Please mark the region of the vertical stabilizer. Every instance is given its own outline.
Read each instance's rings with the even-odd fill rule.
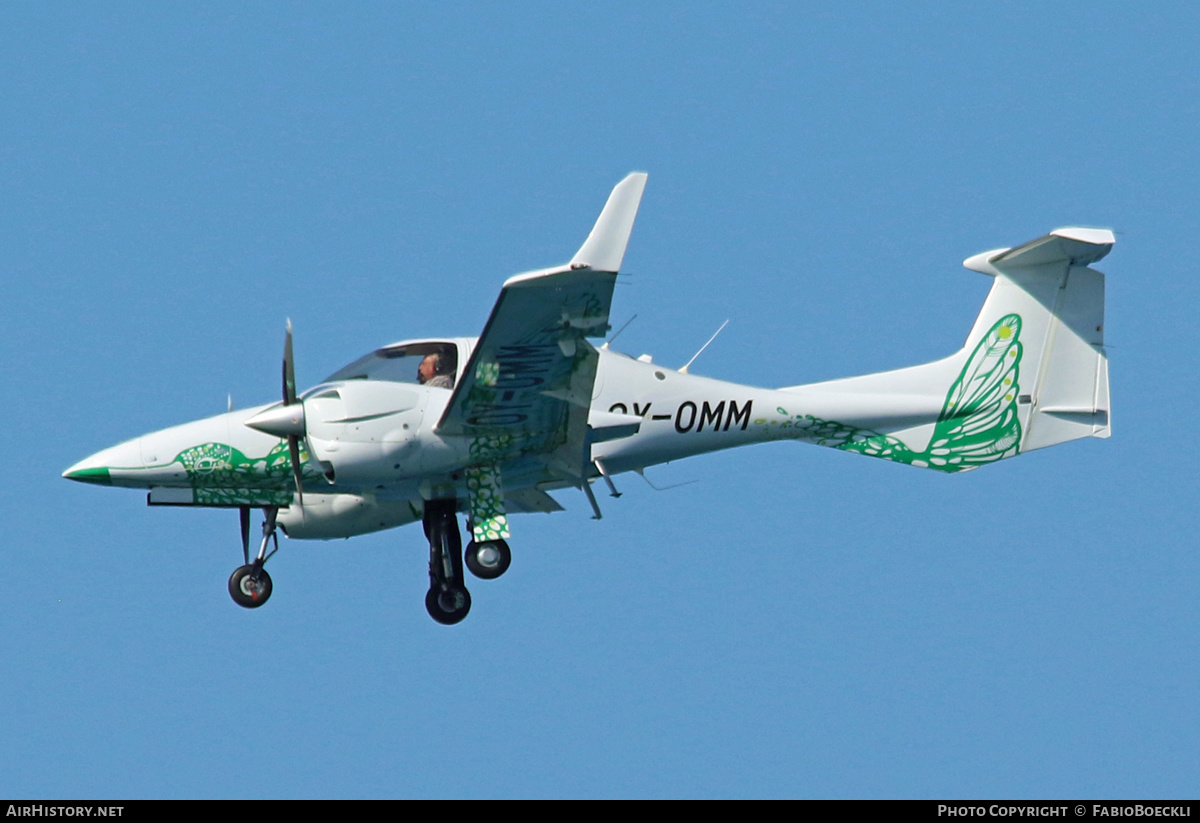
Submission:
[[[1105,275],[1088,266],[1106,255],[1116,240],[1109,230],[1065,228],[1015,248],[982,253],[963,262],[966,267],[997,278],[966,343],[970,350],[999,319],[1016,314],[1020,319],[1020,371],[1016,402],[1022,432],[1020,451],[1028,451],[1088,436],[1106,437],[1110,434],[1108,372],[1103,336]]]

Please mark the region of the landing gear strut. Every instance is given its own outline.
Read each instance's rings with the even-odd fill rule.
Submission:
[[[463,583],[463,569],[461,539],[456,518],[456,501],[452,499],[428,501],[425,505],[423,525],[430,544],[429,570],[430,588],[425,599],[426,610],[434,620],[442,624],[451,625],[458,623],[467,616],[471,605],[470,595]]]
[[[272,580],[263,567],[267,559],[278,550],[278,541],[276,523],[279,506],[269,506],[264,508],[266,519],[263,524],[263,535],[257,557],[251,562],[249,556],[249,541],[250,507],[242,506],[240,512],[243,552],[245,564],[234,571],[229,580],[228,586],[229,592],[234,602],[245,608],[256,608],[266,603],[272,592]],[[268,554],[267,547],[273,543],[273,549]]]

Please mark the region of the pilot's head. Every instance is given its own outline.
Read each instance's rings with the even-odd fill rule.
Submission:
[[[418,382],[424,384],[441,372],[441,362],[442,358],[440,353],[435,352],[427,355],[423,358],[418,368]]]

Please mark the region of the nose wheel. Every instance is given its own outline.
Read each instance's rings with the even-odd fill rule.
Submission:
[[[265,569],[254,564],[248,564],[240,567],[234,571],[229,580],[228,588],[231,596],[235,603],[245,608],[256,608],[266,603],[272,593],[272,581]]]
[[[267,559],[278,550],[278,541],[276,523],[279,506],[270,506],[263,509],[266,517],[262,527],[263,535],[258,553],[254,560],[250,560],[249,549],[250,507],[243,505],[240,509],[241,534],[243,547],[244,564],[236,569],[229,579],[228,588],[230,595],[236,604],[245,608],[258,608],[267,602],[273,590],[271,578],[263,567]],[[266,548],[273,544],[272,550],[268,553]]]

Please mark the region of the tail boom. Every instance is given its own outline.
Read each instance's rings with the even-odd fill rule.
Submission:
[[[1109,230],[1066,228],[1015,248],[994,250],[967,259],[963,265],[996,278],[963,348],[951,357],[921,366],[780,390],[794,397],[799,413],[791,415],[795,435],[801,439],[898,462],[950,472],[966,470],[1029,451],[1085,437],[1108,437],[1111,432],[1107,357],[1103,343],[1104,275],[1088,266],[1106,255],[1116,240]],[[840,409],[841,416],[825,416],[824,409]],[[904,421],[905,408],[913,415]]]

